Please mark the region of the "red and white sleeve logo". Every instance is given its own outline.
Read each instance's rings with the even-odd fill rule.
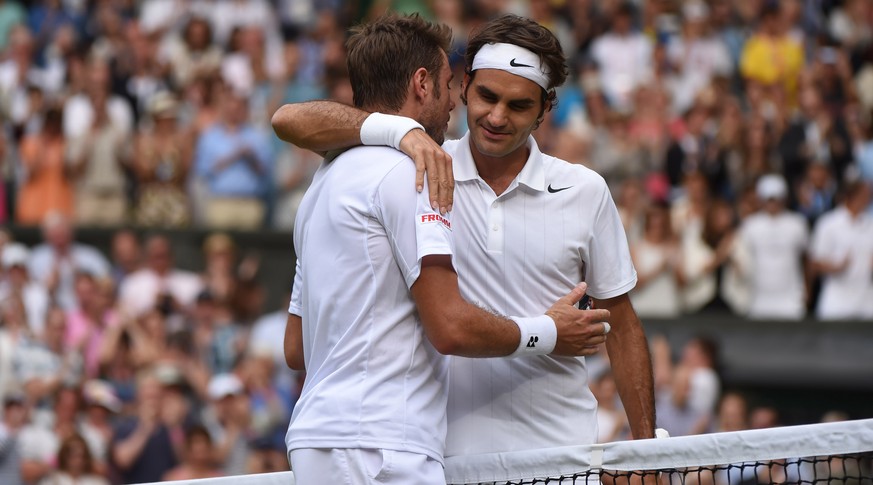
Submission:
[[[443,225],[451,231],[451,222],[445,218],[438,214],[430,213],[428,214],[422,214],[418,216],[419,220],[417,221],[421,224],[425,224],[438,223]]]

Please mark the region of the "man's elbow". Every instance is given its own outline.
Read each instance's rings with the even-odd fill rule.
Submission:
[[[294,139],[293,134],[290,129],[293,118],[292,113],[293,108],[291,104],[287,104],[282,106],[275,112],[271,118],[271,125],[276,135],[284,141],[294,143]]]
[[[285,361],[287,366],[291,369],[297,371],[301,371],[305,370],[305,366],[303,357],[301,352],[289,351],[286,350],[285,355]]]

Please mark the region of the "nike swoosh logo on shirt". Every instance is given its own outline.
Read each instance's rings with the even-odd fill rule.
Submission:
[[[510,62],[510,66],[513,67],[534,67],[526,64],[516,63],[516,58],[513,58]]]
[[[557,193],[568,189],[574,187],[572,186],[554,189],[550,184],[547,189],[549,193]]]

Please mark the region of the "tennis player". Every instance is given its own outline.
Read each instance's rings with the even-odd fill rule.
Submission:
[[[443,354],[483,357],[511,355],[520,359],[544,355],[590,355],[606,339],[608,310],[580,311],[574,305],[584,296],[585,284],[579,285],[551,306],[531,314],[539,317],[509,319],[463,301],[452,264],[452,221],[431,207],[426,195],[414,190],[415,166],[407,156],[387,146],[354,148],[321,165],[300,207],[293,237],[298,261],[285,341],[286,358],[291,367],[306,367],[307,377],[285,438],[297,484],[444,484],[443,455],[445,446],[448,360]],[[450,39],[449,29],[412,17],[389,16],[357,29],[348,42],[348,59],[356,106],[407,116],[400,121],[418,126],[436,141],[442,143],[452,104],[449,91],[451,77],[446,52]]]
[[[589,169],[541,153],[531,135],[556,100],[555,89],[565,81],[567,69],[562,50],[554,35],[533,21],[510,15],[489,22],[470,38],[466,53],[467,72],[462,87],[470,130],[461,140],[445,142],[442,147],[453,158],[456,194],[452,216],[456,251],[453,262],[459,276],[461,293],[467,299],[502,314],[527,315],[540,313],[574,281],[585,280],[596,307],[611,310],[611,332],[606,344],[618,389],[635,438],[653,438],[655,427],[652,371],[646,339],[627,294],[636,284],[636,276],[619,216],[603,178]],[[447,456],[507,452],[594,443],[596,435],[596,402],[587,385],[585,359],[537,356],[517,359],[452,359]],[[279,137],[311,150],[324,151],[352,145],[402,139],[404,125],[379,113],[370,114],[341,104],[321,101],[283,106],[273,117],[273,125]],[[433,142],[419,130],[411,130],[396,146],[411,154],[427,154]]]

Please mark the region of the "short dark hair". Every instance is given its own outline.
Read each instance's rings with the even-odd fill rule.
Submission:
[[[407,15],[388,14],[370,23],[357,26],[351,30],[352,34],[347,43],[347,62],[355,107],[396,111],[401,109],[406,99],[408,84],[415,71],[423,67],[430,73],[435,83],[435,96],[440,97],[439,72],[451,43],[451,31],[447,26],[426,21],[417,14]]]
[[[543,105],[540,118],[544,112],[547,105],[550,109],[557,105],[556,88],[562,85],[566,81],[568,74],[567,62],[561,46],[555,35],[545,27],[532,20],[512,14],[506,14],[483,25],[471,35],[465,55],[466,71],[472,81],[475,73],[472,69],[473,61],[476,55],[485,44],[504,43],[515,45],[526,49],[538,55],[542,63],[549,71],[549,80],[548,89],[542,89],[542,99]]]

